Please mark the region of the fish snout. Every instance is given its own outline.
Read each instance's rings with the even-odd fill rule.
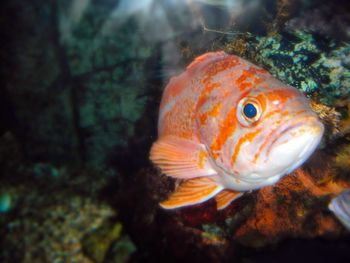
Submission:
[[[302,118],[291,120],[284,124],[272,139],[272,141],[266,148],[266,158],[265,162],[272,162],[277,169],[282,169],[284,174],[292,172],[307,160],[315,150],[320,142],[324,132],[324,126],[316,116],[312,115],[309,115]]]

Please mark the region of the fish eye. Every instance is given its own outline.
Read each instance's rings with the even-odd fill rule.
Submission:
[[[259,101],[254,98],[244,98],[239,102],[238,107],[237,116],[240,123],[244,126],[249,126],[255,123],[260,119],[262,112],[261,107]]]
[[[244,105],[243,112],[245,116],[246,117],[250,119],[254,118],[257,114],[257,110],[254,104],[250,103],[246,103],[248,104]]]

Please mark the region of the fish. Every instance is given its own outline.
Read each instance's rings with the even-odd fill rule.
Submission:
[[[283,83],[271,75],[264,69],[236,55],[230,55],[222,51],[206,53],[198,57],[179,75],[171,78],[164,90],[160,104],[158,123],[158,137],[150,149],[150,159],[164,174],[177,180],[178,185],[168,198],[159,204],[165,209],[173,209],[202,203],[215,197],[217,209],[222,210],[245,193],[274,184],[287,174],[292,172],[306,161],[318,146],[324,132],[324,127],[315,112],[313,112],[306,97],[297,89]]]
[[[337,196],[332,199],[328,206],[329,210],[332,211],[335,216],[336,216],[346,229],[350,231],[350,189],[348,189],[342,192]]]

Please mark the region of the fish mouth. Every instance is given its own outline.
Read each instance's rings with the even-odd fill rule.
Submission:
[[[307,134],[309,135],[310,139],[316,138],[321,138],[324,132],[324,128],[323,124],[319,121],[317,117],[312,116],[308,116],[296,121],[290,121],[287,123],[280,129],[276,131],[272,138],[271,143],[268,144],[265,149],[266,154],[267,158],[270,154],[273,148],[280,144],[287,143],[294,138],[300,137]]]
[[[272,162],[276,167],[285,168],[282,173],[290,173],[304,162],[314,152],[320,141],[324,132],[324,126],[318,119],[316,116],[307,116],[299,119],[297,121],[293,120],[285,124],[283,128],[279,129],[272,138],[271,142],[265,149],[265,162]]]

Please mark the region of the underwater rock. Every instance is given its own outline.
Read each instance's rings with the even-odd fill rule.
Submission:
[[[134,244],[131,239],[127,236],[124,235],[117,241],[113,243],[110,250],[108,254],[108,260],[106,260],[106,262],[111,263],[121,263],[130,262],[130,259],[135,251],[137,250]]]
[[[0,178],[11,174],[12,179],[17,172],[17,171],[23,160],[20,144],[15,136],[10,132],[5,132],[0,138],[0,172],[1,170]]]
[[[335,158],[334,163],[335,167],[339,169],[340,171],[344,176],[344,178],[348,178],[349,176],[348,174],[350,170],[350,115],[350,103],[348,99],[345,102],[345,111],[343,111],[343,117],[340,121],[339,126],[340,133],[342,134],[342,139],[338,145],[337,145],[335,153]]]
[[[156,169],[146,168],[132,175],[129,184],[137,182],[137,186],[126,185],[119,205],[121,217],[123,224],[138,248],[133,258],[137,261],[146,258],[167,259],[170,254],[174,261],[187,260],[211,262],[230,262],[242,256],[237,252],[241,249],[260,248],[278,244],[283,240],[294,238],[335,238],[346,236],[346,231],[327,208],[330,199],[346,188],[350,186],[350,182],[337,177],[332,165],[333,159],[322,153],[318,153],[302,168],[284,178],[276,185],[246,194],[222,211],[217,211],[214,200],[210,200],[201,204],[168,211],[160,208],[159,202],[165,199],[174,188],[172,180],[163,175]],[[129,204],[134,204],[131,208]]]
[[[12,200],[11,208],[7,213],[1,214],[0,220],[2,225],[0,232],[1,237],[0,244],[2,248],[0,254],[0,262],[94,262],[83,253],[83,245],[84,237],[103,226],[104,222],[109,221],[117,213],[107,203],[99,201],[97,196],[106,183],[100,176],[101,172],[93,174],[92,169],[87,172],[83,170],[72,170],[66,169],[66,174],[54,179],[47,177],[36,177],[31,174],[31,167],[21,169],[18,173],[24,173],[15,181],[7,182],[4,176],[0,182],[0,192],[11,194]]]
[[[300,31],[285,31],[268,36],[255,36],[247,34],[233,38],[224,45],[224,49],[229,53],[240,54],[247,58],[260,64],[272,74],[283,82],[295,87],[307,94],[316,98],[322,103],[329,105],[334,104],[337,100],[350,96],[350,92],[347,88],[350,84],[349,58],[350,50],[350,45],[345,43],[340,43],[328,37],[313,33],[308,33]]]
[[[6,66],[2,67],[4,83],[3,88],[6,95],[5,100],[10,108],[11,120],[5,124],[18,138],[21,143],[21,149],[26,156],[35,157],[49,157],[54,158],[58,156],[73,160],[75,146],[73,126],[69,116],[71,111],[63,81],[60,81],[61,74],[55,46],[54,33],[51,16],[51,3],[34,1],[32,4],[24,5],[19,1],[12,1],[5,4],[2,10],[6,10],[2,15],[3,19],[1,24],[2,30],[7,33],[8,39],[6,39],[8,46],[1,55],[5,61]],[[36,8],[37,3],[40,8]],[[17,32],[12,34],[9,32]]]
[[[324,135],[327,139],[329,141],[331,140],[342,136],[341,127],[341,115],[334,107],[330,107],[312,100],[310,100],[310,105],[313,111],[315,111],[318,115],[324,125],[326,130]]]
[[[286,24],[286,29],[293,31],[301,31],[299,30],[310,32],[331,36],[335,38],[347,41],[349,40],[350,24],[349,6],[346,4],[349,2],[342,0],[337,0],[333,1],[322,2],[318,1],[299,1],[306,6],[304,8],[300,8],[300,13],[296,17],[292,17]]]
[[[197,208],[180,211],[177,214],[181,216],[182,221],[193,226],[198,226],[202,220],[202,226],[205,231],[208,221],[211,227],[219,230],[210,231],[220,237],[224,236],[229,242],[237,242],[248,247],[263,247],[268,245],[275,244],[286,238],[293,238],[336,237],[347,234],[338,223],[336,218],[328,213],[327,208],[329,200],[345,189],[350,186],[350,182],[338,179],[334,179],[335,171],[331,166],[329,161],[320,166],[318,160],[330,158],[323,155],[318,155],[311,160],[312,165],[298,170],[292,174],[287,176],[274,186],[265,187],[260,190],[245,196],[237,200],[230,206],[221,213],[215,213],[215,210],[211,209],[212,204],[208,203],[201,206],[206,212],[199,212]],[[210,218],[206,213],[211,213]]]
[[[14,255],[11,251],[17,251],[18,255],[18,262],[46,262],[65,261],[70,260],[70,262],[89,262],[82,252],[81,239],[85,233],[97,227],[105,217],[111,213],[107,208],[96,206],[86,200],[70,199],[70,205],[57,205],[45,208],[45,212],[37,207],[31,207],[38,212],[28,211],[24,212],[22,207],[22,213],[14,219],[7,223],[7,234],[3,244],[8,249],[1,256],[5,262]]]
[[[277,0],[276,3],[276,14],[274,19],[271,25],[267,25],[269,33],[270,34],[272,34],[281,30],[284,28],[286,22],[292,18],[295,14],[297,10],[297,7],[300,7],[300,4],[298,0]]]
[[[36,163],[33,167],[32,169],[33,173],[34,176],[41,177],[47,176],[48,177],[56,178],[61,176],[61,172],[55,167],[47,163]]]
[[[94,261],[92,262],[100,263],[104,262],[107,253],[110,248],[112,243],[120,237],[122,229],[122,225],[120,223],[104,222],[99,228],[94,230],[90,233],[87,233],[82,239],[82,244],[83,250],[86,255]]]
[[[343,134],[348,135],[350,132],[350,101],[348,98],[346,107],[347,109],[345,115],[345,116],[341,121],[340,125],[340,129]]]
[[[111,28],[107,33],[103,26],[114,17],[110,16],[116,3],[105,1],[87,4],[81,14],[68,27],[66,18],[75,2],[71,5],[61,1],[46,2],[34,1],[33,5],[23,5],[19,0],[6,4],[6,10],[12,10],[4,18],[3,23],[5,32],[17,31],[8,50],[1,53],[11,63],[12,67],[5,67],[5,86],[7,96],[4,100],[13,107],[13,123],[12,128],[22,143],[23,153],[31,160],[61,164],[67,162],[88,162],[97,166],[103,164],[112,149],[118,146],[126,146],[128,141],[134,134],[135,122],[140,119],[145,109],[147,94],[144,65],[152,54],[157,51],[153,45],[144,45],[142,35],[136,34],[137,28],[131,18],[117,30]]]
[[[341,146],[338,150],[336,154],[335,161],[335,166],[344,172],[350,172],[350,144],[349,142],[346,144]]]
[[[288,237],[311,238],[322,236],[327,237],[336,237],[344,233],[333,216],[328,213],[327,206],[331,196],[334,196],[339,193],[350,184],[332,182],[323,183],[318,185],[308,171],[299,169],[291,175],[285,177],[275,186],[263,188],[259,191],[253,213],[244,224],[237,229],[234,234],[234,239],[247,246],[258,247],[277,242]]]
[[[169,212],[160,208],[158,202],[171,192],[174,185],[171,179],[161,174],[155,168],[144,168],[134,174],[128,176],[129,180],[126,182],[123,193],[118,199],[118,205],[121,219],[126,231],[130,236],[138,249],[132,258],[134,262],[152,261],[155,262],[177,262],[180,260],[210,262],[219,262],[223,259],[234,259],[234,249],[226,239],[213,235],[198,228],[184,223],[180,214],[183,210]],[[199,220],[202,212],[210,217],[205,220],[208,224],[212,220],[211,216],[216,217],[215,212],[215,204],[213,204],[212,209],[198,211],[197,215]]]

